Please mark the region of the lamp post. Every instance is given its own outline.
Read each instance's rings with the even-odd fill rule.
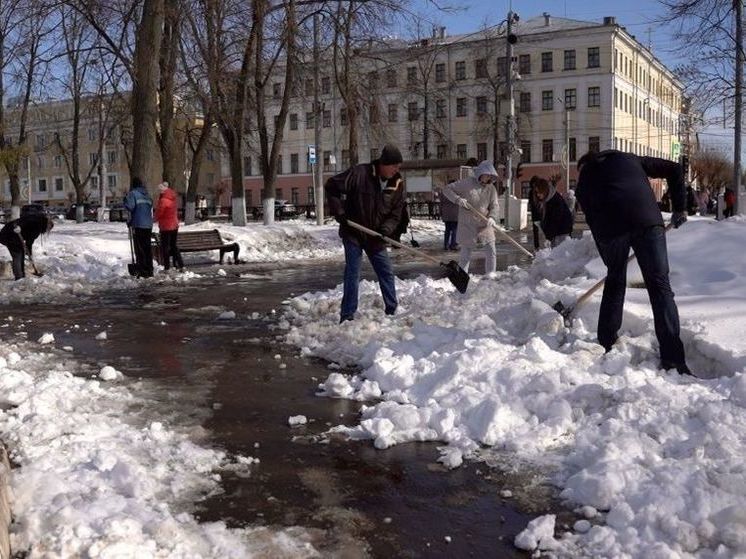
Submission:
[[[570,138],[569,134],[570,128],[570,111],[565,101],[559,97],[555,98],[564,106],[564,156],[563,163],[565,170],[565,182],[567,191],[570,191]]]
[[[512,32],[512,24],[519,22],[519,16],[511,10],[507,13],[506,24],[506,89],[508,101],[508,113],[506,121],[506,141],[507,145],[505,205],[504,218],[504,227],[508,229],[509,223],[509,208],[510,198],[513,193],[513,155],[515,151],[515,105],[513,79],[513,63],[514,45],[517,41],[517,37]]]

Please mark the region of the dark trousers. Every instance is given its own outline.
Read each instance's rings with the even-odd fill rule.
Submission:
[[[535,221],[532,221],[533,245],[535,250],[539,251],[540,245],[540,236],[541,234],[539,226],[539,222]]]
[[[456,238],[458,222],[456,221],[445,221],[444,246],[444,250],[450,249],[454,249],[456,246]]]
[[[363,248],[358,244],[348,239],[343,239],[345,255],[345,268],[344,273],[343,296],[341,307],[341,320],[353,319],[358,306],[359,273],[362,260]],[[377,276],[384,302],[385,314],[393,315],[397,307],[397,301],[395,289],[395,278],[387,251],[385,248],[377,251],[364,250]]]
[[[8,247],[12,258],[12,269],[15,280],[18,280],[25,277],[25,271],[24,267],[25,263],[25,256],[23,248],[19,247]]]
[[[135,257],[136,263],[139,270],[139,276],[144,277],[153,277],[153,265],[151,239],[152,228],[132,228]]]
[[[165,269],[168,270],[171,264],[171,258],[173,258],[173,263],[175,267],[180,269],[184,267],[183,261],[177,245],[177,238],[178,230],[171,231],[160,231],[161,261]]]
[[[622,235],[609,239],[595,239],[601,258],[608,269],[608,273],[604,288],[599,317],[597,334],[599,343],[609,350],[615,341],[622,323],[623,309],[626,287],[627,258],[631,247],[634,251],[642,273],[653,311],[655,332],[659,343],[661,361],[667,366],[675,366],[685,364],[684,348],[680,338],[680,326],[678,312],[669,280],[669,269],[664,226],[656,225],[642,230]]]

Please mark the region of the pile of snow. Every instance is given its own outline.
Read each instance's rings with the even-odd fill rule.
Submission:
[[[200,523],[193,514],[194,503],[220,490],[221,471],[230,470],[250,475],[251,466],[259,461],[251,457],[229,457],[222,451],[200,445],[198,426],[172,425],[153,418],[160,405],[145,398],[156,389],[142,384],[105,383],[75,375],[80,365],[53,353],[41,351],[30,344],[11,345],[0,342],[0,438],[9,447],[12,460],[17,465],[11,475],[14,520],[10,542],[14,552],[31,556],[78,557],[217,557],[241,558],[257,555],[272,557],[317,557],[310,533],[303,529],[229,528],[222,522]],[[101,379],[121,378],[121,373],[106,365],[100,372]]]
[[[338,426],[332,430],[356,439],[371,439],[377,448],[413,441],[442,441],[441,460],[451,468],[488,446],[523,463],[534,463],[538,471],[549,470],[567,502],[601,512],[554,539],[554,517],[541,517],[515,542],[522,547],[549,550],[562,556],[645,557],[701,556],[723,557],[746,553],[746,440],[743,436],[746,406],[746,261],[739,256],[746,233],[746,221],[738,217],[721,223],[696,219],[669,233],[669,255],[689,365],[701,378],[681,377],[677,373],[658,370],[658,352],[646,290],[629,287],[621,340],[608,355],[594,341],[600,294],[580,309],[570,330],[551,306],[558,300],[570,305],[603,274],[591,237],[568,241],[553,251],[543,251],[529,270],[513,268],[489,277],[473,277],[466,295],[459,294],[448,281],[425,277],[396,282],[401,306],[395,318],[384,317],[378,286],[373,282],[361,282],[359,316],[342,327],[337,323],[342,288],[299,296],[290,301],[281,323],[287,328],[286,339],[307,354],[325,358],[343,367],[356,367],[360,372],[348,377],[335,370],[320,386],[321,395],[366,400],[357,426]]]

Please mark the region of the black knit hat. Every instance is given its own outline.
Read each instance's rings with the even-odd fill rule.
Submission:
[[[403,160],[400,150],[396,146],[392,144],[386,144],[383,148],[378,162],[382,165],[388,165],[401,164]]]

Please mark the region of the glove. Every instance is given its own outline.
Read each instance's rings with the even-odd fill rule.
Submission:
[[[497,228],[497,224],[495,220],[491,217],[489,217],[487,221],[487,223],[488,227],[493,228]]]
[[[687,213],[684,211],[676,211],[672,213],[671,219],[671,223],[674,228],[678,228],[687,221]]]
[[[343,213],[335,216],[335,220],[341,225],[345,225],[347,224],[347,220],[346,215]]]
[[[457,204],[462,207],[467,209],[469,208],[469,204],[467,199],[462,197],[459,197],[457,200]]]

